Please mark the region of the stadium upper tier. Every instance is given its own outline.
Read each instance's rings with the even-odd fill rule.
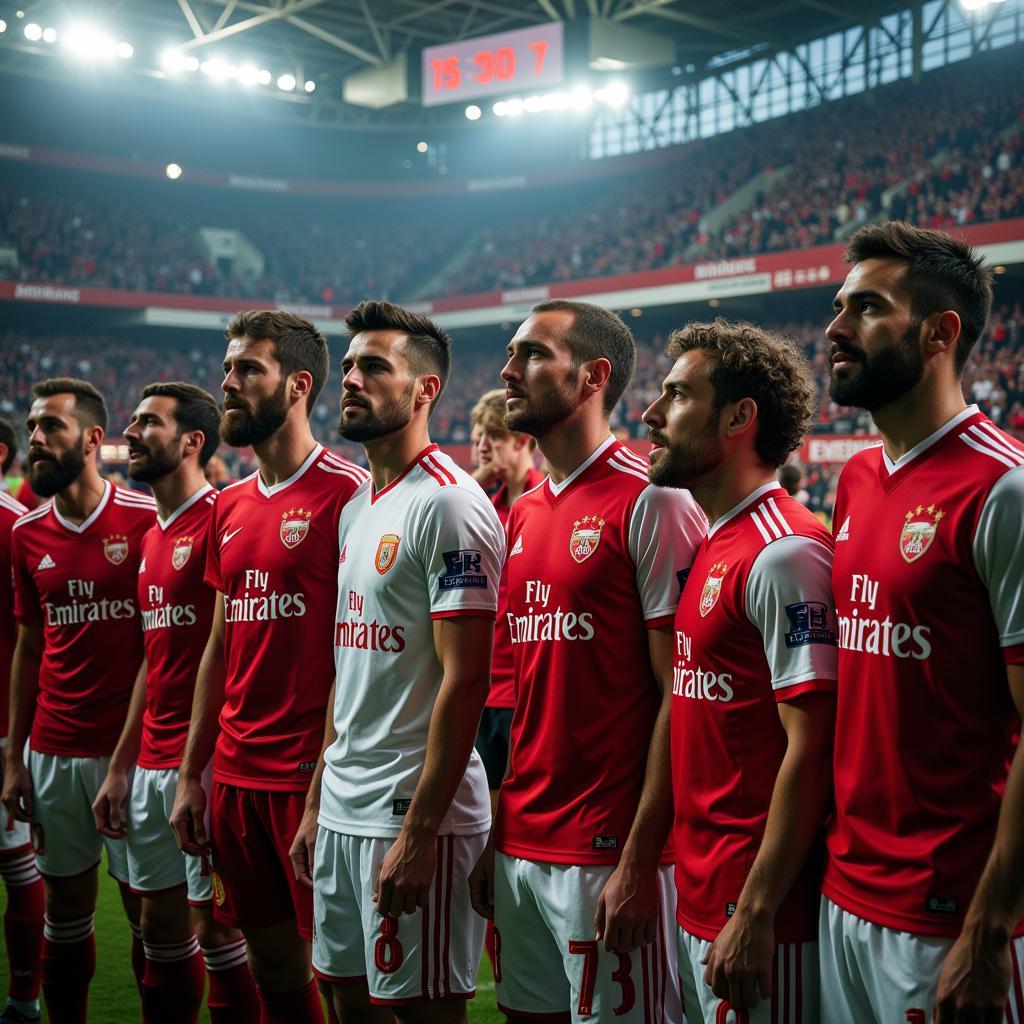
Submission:
[[[12,170],[0,195],[0,275],[9,280],[187,295],[249,298],[280,303],[353,303],[368,295],[386,295],[404,302],[625,274],[842,241],[859,224],[888,214],[943,229],[1024,216],[1024,105],[1024,65],[1017,47],[996,60],[977,60],[928,74],[920,84],[897,84],[772,122],[666,152],[660,165],[603,177],[565,184],[477,194],[351,199],[248,194],[54,171]]]

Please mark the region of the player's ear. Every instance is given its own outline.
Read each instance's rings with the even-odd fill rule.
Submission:
[[[425,405],[430,405],[439,395],[441,391],[441,382],[440,377],[434,374],[426,374],[419,378],[420,388],[419,395],[415,403],[420,406]]]
[[[739,437],[754,427],[758,414],[758,408],[755,400],[749,397],[745,397],[736,402],[727,404],[724,408],[722,414],[722,422],[724,423],[726,436],[732,438]]]
[[[105,436],[103,428],[98,425],[88,425],[82,427],[83,439],[83,448],[85,455],[99,450]]]
[[[201,450],[205,442],[205,436],[202,431],[197,430],[189,432],[185,436],[185,442],[182,451],[184,457],[192,456]]]
[[[959,315],[952,309],[927,317],[924,322],[924,330],[925,352],[926,356],[937,355],[955,349],[961,333],[961,323]]]
[[[593,360],[584,362],[581,366],[581,372],[585,391],[593,393],[602,389],[609,381],[612,370],[611,362],[606,358],[600,357]]]
[[[290,389],[291,395],[295,401],[306,401],[312,389],[313,383],[312,375],[307,370],[302,370],[294,372],[290,377]]]

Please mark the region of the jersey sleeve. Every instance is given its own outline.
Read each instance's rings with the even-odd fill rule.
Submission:
[[[1004,659],[1007,664],[1024,664],[1024,533],[1021,525],[1024,520],[1024,467],[1018,467],[1004,474],[993,487],[982,509],[973,543],[975,567],[988,593]]]
[[[797,535],[779,539],[765,546],[754,561],[748,575],[746,587],[746,616],[762,635],[765,655],[770,669],[776,701],[790,700],[810,691],[835,689],[838,653],[835,613],[831,584],[832,553],[826,546],[810,538]]]
[[[40,598],[33,579],[26,563],[18,531],[14,530],[11,537],[11,569],[14,594],[13,598],[14,614],[18,622],[28,627],[40,626],[42,622],[42,611]]]
[[[628,528],[628,547],[635,569],[636,583],[647,627],[656,628],[672,624],[686,573],[692,564],[697,548],[707,531],[706,519],[689,492],[682,489],[648,486],[640,494],[633,508]]]
[[[220,547],[218,540],[220,533],[220,517],[221,503],[218,499],[212,506],[207,528],[206,539],[206,555],[204,579],[208,585],[221,592],[225,592],[220,559]]]
[[[465,487],[443,487],[434,492],[421,518],[417,544],[429,592],[431,618],[439,618],[472,615],[496,616],[497,594],[505,553],[505,535],[496,512],[484,495],[475,495]]]

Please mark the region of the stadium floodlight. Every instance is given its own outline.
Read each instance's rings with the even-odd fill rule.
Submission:
[[[223,60],[219,58],[214,58],[200,63],[200,71],[205,74],[213,80],[218,82],[230,77],[231,67]]]
[[[26,38],[30,41],[35,42],[40,40],[43,34],[42,27],[32,21],[31,23],[26,24],[23,31]]]
[[[492,112],[498,117],[503,117],[507,116],[507,105],[506,101],[497,101],[492,108]]]
[[[42,34],[43,41],[49,44],[56,42],[58,35],[57,30],[52,27],[47,27]]]
[[[160,63],[164,70],[171,73],[175,73],[184,69],[186,57],[180,50],[174,49],[165,49],[160,55]]]
[[[165,172],[168,179],[173,180],[177,180],[182,176],[183,170],[179,164],[175,163],[169,163],[166,167]]]
[[[629,99],[629,90],[625,83],[618,81],[612,81],[605,86],[595,91],[594,98],[612,108],[622,108]]]
[[[425,141],[419,141],[416,146],[417,151],[422,154],[427,153],[429,149],[429,144]]]
[[[63,34],[62,41],[65,48],[75,56],[84,60],[111,60],[117,55],[117,46],[113,38],[102,30],[86,23],[74,26]]]
[[[468,120],[473,121],[479,120],[482,116],[482,112],[480,107],[474,104],[468,105],[465,110],[465,115]]]
[[[585,85],[577,85],[570,91],[570,105],[574,111],[585,111],[589,109],[593,100],[593,94],[590,88]]]
[[[304,90],[308,95],[314,92],[316,88],[316,83],[312,80],[307,80],[304,85]]]
[[[277,82],[277,87],[283,91],[293,91],[297,85],[295,77],[291,74],[285,73],[278,77]]]
[[[117,46],[117,55],[119,58],[127,60],[132,58],[134,54],[134,48],[130,43],[124,42],[120,42]]]
[[[269,85],[272,80],[272,75],[270,71],[266,69],[261,69],[258,73],[257,80],[260,85]]]
[[[0,18],[0,34],[6,33],[7,26],[7,22]]]
[[[195,72],[199,70],[201,63],[197,57],[193,56],[189,56],[184,59],[184,69],[188,71]]]
[[[1002,0],[960,0],[962,7],[967,11],[974,12],[983,10],[993,4],[1005,2]]]
[[[524,111],[525,107],[524,101],[519,98],[515,98],[506,102],[506,116],[517,117],[521,116]]]
[[[237,79],[242,85],[247,86],[257,85],[259,78],[259,70],[255,65],[246,63],[238,67],[237,72]]]

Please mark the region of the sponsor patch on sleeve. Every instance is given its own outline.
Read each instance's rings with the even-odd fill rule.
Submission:
[[[827,604],[819,602],[800,602],[787,605],[785,610],[789,619],[790,631],[785,634],[785,642],[788,649],[815,643],[836,645],[835,633],[829,628]]]
[[[438,579],[439,588],[443,591],[470,589],[486,589],[488,585],[488,576],[481,571],[482,556],[480,550],[468,549],[442,552],[446,570]]]

